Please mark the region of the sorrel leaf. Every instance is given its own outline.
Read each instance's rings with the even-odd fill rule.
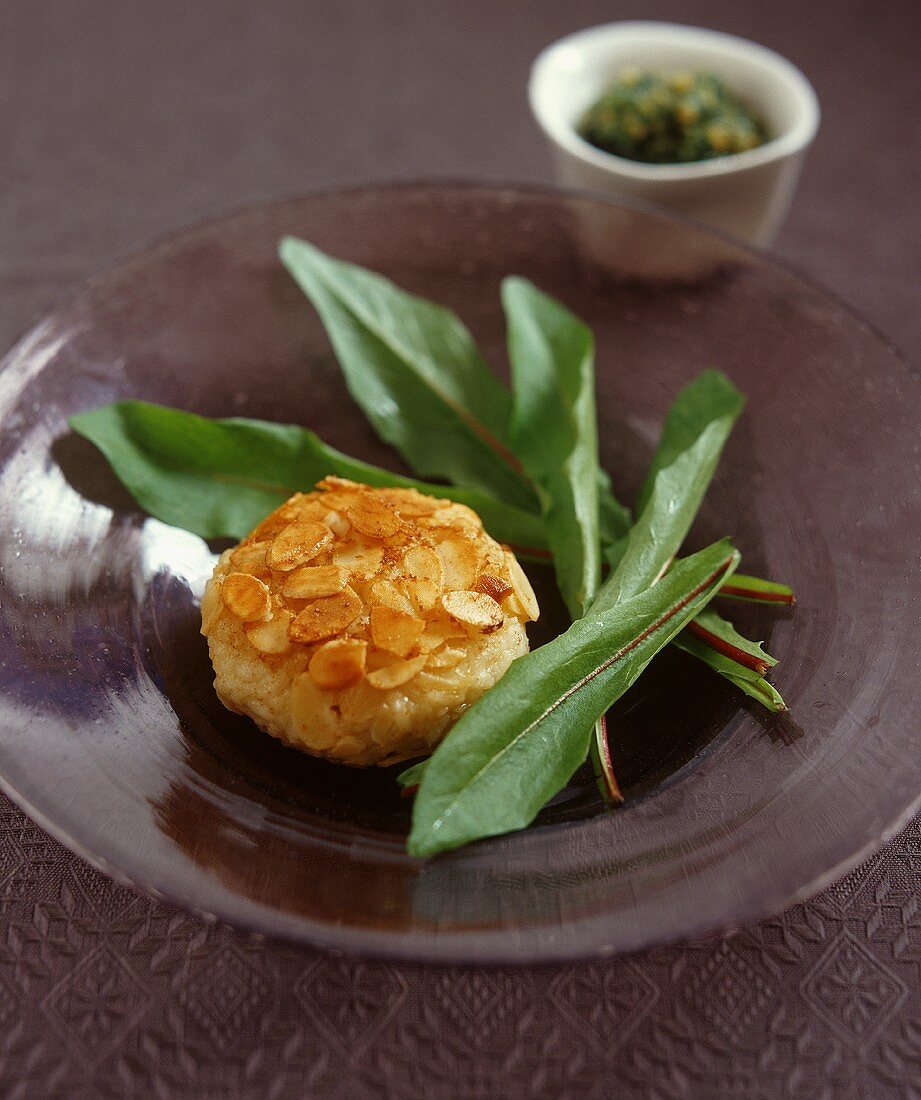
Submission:
[[[420,476],[441,478],[478,489],[522,508],[537,508],[535,494],[508,449],[504,436],[511,406],[508,391],[483,362],[467,329],[450,310],[407,293],[376,273],[331,257],[304,241],[289,236],[280,243],[280,258],[321,316],[351,394],[383,440],[393,445]]]
[[[708,607],[695,620],[696,626],[729,647],[749,656],[755,661],[767,667],[771,667],[777,664],[777,660],[764,650],[761,643],[748,639],[737,631],[732,623],[720,616],[712,607]],[[707,640],[701,639],[705,645]]]
[[[349,457],[323,443],[313,432],[293,426],[239,418],[211,420],[188,412],[139,401],[125,401],[73,416],[70,422],[73,429],[93,442],[104,454],[118,477],[146,511],[161,520],[207,538],[242,538],[295,491],[310,491],[318,480],[330,474],[354,479],[372,485],[410,487],[431,495],[460,501],[477,510],[491,534],[502,541],[538,548],[546,546],[540,519],[481,492],[419,482]]]
[[[710,648],[685,630],[673,641],[673,645],[693,656],[710,667],[754,700],[774,713],[788,709],[782,697],[775,687],[761,675],[753,670],[743,666]]]
[[[706,370],[699,375],[680,392],[668,412],[658,446],[637,501],[636,512],[640,515],[653,489],[656,476],[660,470],[672,463],[679,454],[691,447],[708,425],[715,421],[725,421],[727,435],[744,408],[745,398],[725,375],[715,370]]]
[[[709,423],[687,449],[676,454],[671,463],[659,469],[653,481],[653,488],[638,519],[618,549],[618,563],[604,583],[597,599],[601,608],[610,607],[653,584],[672,562],[687,534],[709,485],[732,424],[728,417],[720,417]]]
[[[796,599],[793,589],[787,585],[762,579],[757,577],[738,574],[732,577],[730,582],[721,589],[721,595],[730,598],[762,603],[770,603],[790,606],[795,605]]]
[[[593,334],[580,319],[524,279],[512,277],[503,281],[501,293],[507,322],[509,358],[512,367],[513,405],[509,436],[516,453],[539,492],[559,587],[573,619],[582,615],[595,597],[600,579],[600,543],[622,537],[630,526],[630,514],[614,499],[608,476],[599,465],[595,397]],[[603,716],[596,719],[591,751],[596,782],[605,800],[619,802],[623,799],[610,761]]]
[[[527,475],[537,488],[559,588],[573,618],[582,615],[595,596],[600,578],[597,427],[596,423],[593,336],[584,323],[525,279],[511,276],[502,282],[501,293],[507,324],[509,360],[511,364],[513,401],[509,431],[510,442]]]
[[[415,856],[429,856],[481,838],[524,828],[584,761],[593,723],[634,682],[653,658],[715,594],[724,576],[737,566],[738,555],[725,539],[677,564],[658,584],[608,611],[588,614],[553,641],[514,662],[501,681],[463,715],[428,761],[414,804],[413,825],[407,848]]]

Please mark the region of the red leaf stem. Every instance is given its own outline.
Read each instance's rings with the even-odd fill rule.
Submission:
[[[691,621],[685,628],[714,650],[761,675],[765,674],[770,666],[761,659],[735,646],[707,630],[695,621]]]

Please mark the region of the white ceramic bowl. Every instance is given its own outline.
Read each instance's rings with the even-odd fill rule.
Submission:
[[[662,205],[759,246],[771,244],[788,210],[807,149],[815,136],[820,116],[815,91],[802,73],[777,53],[743,39],[715,31],[663,22],[620,22],[590,28],[565,37],[546,48],[532,64],[528,97],[535,116],[554,149],[558,178],[567,186],[638,198]],[[772,136],[764,145],[749,151],[696,163],[659,165],[636,162],[598,150],[579,136],[576,128],[583,111],[598,99],[623,69],[632,66],[656,70],[710,70],[725,80],[730,88],[762,114]]]

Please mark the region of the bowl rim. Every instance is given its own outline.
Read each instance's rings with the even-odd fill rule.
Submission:
[[[670,182],[723,177],[754,169],[792,157],[810,146],[819,127],[821,112],[815,89],[802,71],[775,50],[742,37],[702,27],[662,21],[628,20],[595,25],[569,34],[547,45],[535,58],[530,68],[527,93],[532,114],[547,138],[571,156],[610,175],[651,183]],[[647,164],[598,149],[579,135],[571,120],[563,116],[546,93],[546,86],[551,68],[565,52],[584,52],[589,45],[612,44],[630,40],[683,46],[716,48],[753,69],[769,73],[773,79],[784,84],[797,109],[797,119],[784,132],[754,149],[708,160],[673,164]]]

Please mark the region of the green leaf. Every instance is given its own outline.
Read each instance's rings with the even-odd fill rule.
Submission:
[[[792,606],[797,602],[793,589],[787,585],[766,580],[756,577],[738,574],[733,577],[731,584],[724,586],[721,595],[730,598],[761,603],[769,603]]]
[[[736,630],[732,623],[722,618],[712,607],[708,607],[694,620],[698,626],[734,648],[738,649],[769,666],[777,665],[777,660],[763,649],[761,643],[747,639]]]
[[[599,466],[598,475],[599,526],[602,545],[606,546],[618,542],[627,535],[633,522],[630,510],[618,501],[613,494],[610,477],[604,469]]]
[[[714,650],[685,631],[673,640],[673,645],[702,661],[753,699],[773,712],[779,712],[787,709],[785,702],[776,688],[760,674],[739,664]]]
[[[725,375],[715,370],[706,370],[699,375],[679,393],[668,412],[659,444],[637,501],[637,514],[642,512],[653,490],[657,473],[672,463],[680,453],[692,446],[709,424],[715,421],[728,422],[727,434],[743,410],[745,401],[743,396]]]
[[[510,436],[515,452],[538,489],[560,590],[573,619],[581,616],[594,598],[600,579],[599,538],[619,537],[630,526],[629,513],[613,497],[608,476],[599,466],[596,423],[593,335],[586,325],[558,302],[544,294],[526,279],[511,277],[504,280],[500,291],[507,320],[509,357],[512,369],[513,403]],[[592,753],[601,792],[605,798],[621,798],[608,753],[601,719],[596,722]]]
[[[632,685],[651,660],[714,595],[726,574],[737,566],[738,556],[726,539],[677,564],[657,585],[608,611],[586,615],[555,640],[514,662],[504,678],[462,716],[430,759],[414,802],[413,826],[407,847],[412,855],[427,856],[485,837],[523,828],[531,822],[545,802],[562,788],[585,758],[593,722]]]
[[[642,512],[626,538],[614,545],[608,555],[616,567],[603,585],[595,605],[597,609],[611,606],[653,583],[674,558],[691,525],[711,481],[728,435],[743,407],[744,399],[724,376],[709,370],[685,388],[675,401],[667,417],[661,441],[641,496]],[[779,694],[761,676],[695,638],[691,647],[681,644],[690,637],[686,631],[676,642],[754,697],[775,709]],[[700,626],[732,646],[770,665],[777,662],[756,643],[748,640],[709,608],[698,621]]]
[[[421,782],[430,758],[425,758],[415,763],[400,773],[397,777],[397,781],[402,790],[418,786]]]
[[[613,607],[619,600],[631,597],[654,583],[674,559],[692,524],[711,480],[733,422],[730,417],[722,416],[707,424],[686,450],[677,453],[670,464],[659,469],[653,481],[653,488],[637,521],[617,549],[618,564],[606,580],[598,596],[599,608]]]
[[[582,614],[595,595],[600,579],[597,436],[594,375],[594,345],[591,331],[569,311],[522,278],[513,277],[503,280],[501,291],[508,329],[508,348],[513,380],[513,402],[509,433],[512,447],[538,491],[560,591],[574,618]]]
[[[303,240],[287,237],[280,243],[280,258],[320,314],[351,393],[377,431],[421,476],[442,478],[478,489],[525,509],[536,509],[536,496],[509,450],[504,437],[511,405],[508,392],[479,356],[469,332],[450,310],[408,294],[375,272],[331,258]]]
[[[513,544],[540,548],[546,545],[540,519],[477,491],[421,483],[351,458],[324,444],[313,432],[293,426],[239,418],[214,420],[176,409],[138,401],[126,401],[74,416],[70,422],[73,429],[93,442],[108,459],[114,471],[142,507],[156,518],[208,538],[243,538],[267,515],[296,491],[308,491],[326,475],[338,475],[376,486],[411,487],[430,495],[457,500],[475,508],[494,537]]]

